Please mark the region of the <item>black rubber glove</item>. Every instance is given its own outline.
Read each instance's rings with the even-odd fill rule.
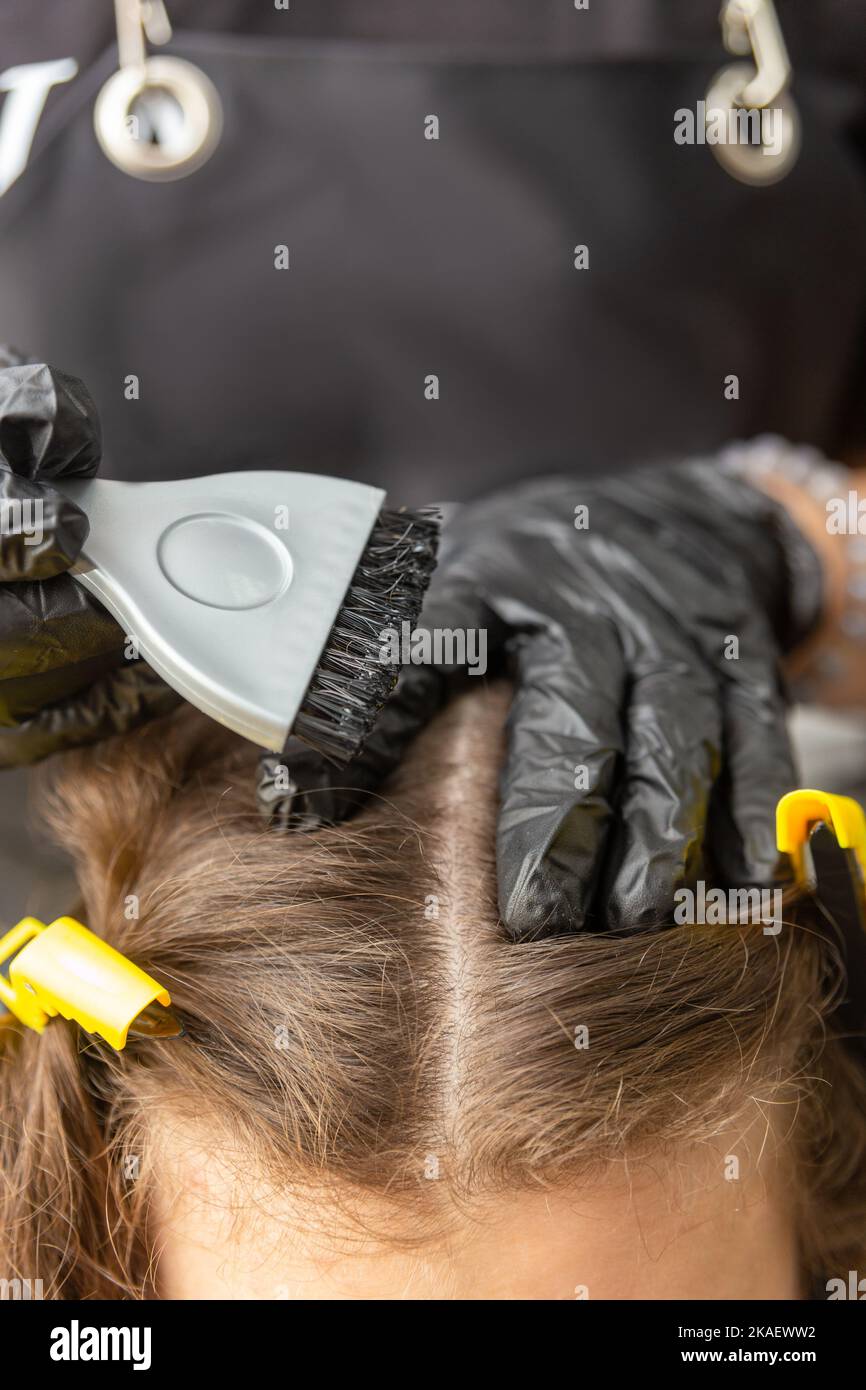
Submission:
[[[44,364],[28,363],[15,350],[0,348],[0,768],[30,763],[68,746],[96,741],[172,708],[179,700],[143,662],[125,660],[123,632],[105,610],[65,572],[75,562],[87,537],[88,522],[81,510],[51,487],[51,479],[94,476],[101,459],[101,433],[96,407],[83,383]]]
[[[820,561],[780,507],[711,460],[660,466],[589,484],[558,478],[536,481],[464,507],[444,530],[440,562],[423,615],[425,628],[487,628],[489,651],[504,655],[515,682],[498,829],[499,898],[503,923],[515,938],[577,928],[631,930],[669,920],[674,889],[703,875],[705,843],[713,847],[713,880],[734,886],[769,884],[775,868],[774,813],[777,798],[795,784],[778,656],[806,635],[820,617]],[[451,672],[431,666],[407,666],[359,760],[347,769],[331,769],[297,744],[263,763],[259,797],[276,823],[304,825],[343,817],[397,763],[407,743],[443,698]],[[288,766],[291,788],[281,791],[275,776],[281,762]],[[587,529],[577,529],[575,507],[587,507]]]

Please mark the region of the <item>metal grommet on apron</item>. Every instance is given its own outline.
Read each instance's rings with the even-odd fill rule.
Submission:
[[[753,185],[768,185],[783,179],[796,162],[800,148],[800,122],[798,110],[787,89],[791,79],[791,66],[772,0],[727,0],[720,15],[725,44],[731,53],[751,53],[754,64],[736,63],[720,71],[712,81],[706,97],[707,142],[723,167],[738,181]]]
[[[153,42],[165,43],[172,34],[162,0],[115,0],[118,36],[119,68],[102,87],[94,108],[94,129],[102,150],[115,166],[134,177],[157,182],[179,179],[199,168],[215,150],[222,128],[222,108],[217,91],[210,79],[195,65],[172,56],[147,57],[145,35]]]

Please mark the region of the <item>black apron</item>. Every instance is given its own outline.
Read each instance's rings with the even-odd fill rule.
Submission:
[[[104,416],[108,475],[130,479],[163,478],[250,467],[311,468],[381,484],[397,502],[470,497],[528,474],[557,469],[592,472],[672,453],[711,449],[730,438],[770,429],[830,449],[835,446],[866,306],[866,180],[855,156],[824,117],[820,78],[797,79],[805,145],[794,171],[776,187],[750,188],[734,182],[705,147],[674,143],[674,112],[699,101],[725,55],[712,44],[697,60],[463,59],[454,51],[345,42],[179,34],[167,50],[201,65],[218,87],[226,113],[223,140],[207,166],[174,184],[146,184],[115,169],[98,149],[92,128],[92,101],[116,65],[113,49],[55,94],[29,168],[0,201],[0,336],[85,378]],[[140,379],[140,399],[126,400],[123,382],[131,373]],[[289,247],[289,270],[273,267],[277,245]],[[424,139],[428,115],[439,117],[439,141]],[[574,247],[589,248],[589,269],[574,268]],[[725,398],[727,375],[739,376],[739,401]],[[424,397],[429,377],[438,378],[438,400]]]

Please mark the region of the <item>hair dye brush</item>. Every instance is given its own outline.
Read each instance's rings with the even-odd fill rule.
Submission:
[[[432,513],[383,510],[384,492],[359,483],[302,473],[271,471],[223,474],[175,482],[131,483],[100,479],[62,482],[58,487],[89,517],[90,534],[72,575],[110,611],[154,670],[183,697],[211,717],[265,749],[280,753],[291,731],[334,762],[347,763],[360,749],[397,677],[393,667],[381,659],[382,630],[415,621],[435,564],[439,522]]]

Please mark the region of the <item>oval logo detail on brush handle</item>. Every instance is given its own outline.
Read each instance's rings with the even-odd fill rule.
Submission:
[[[278,538],[257,521],[229,514],[213,512],[190,515],[176,521],[163,531],[158,544],[158,560],[161,571],[174,588],[197,603],[213,608],[235,610],[258,608],[271,602],[285,592],[292,580],[292,563],[288,550]]]

